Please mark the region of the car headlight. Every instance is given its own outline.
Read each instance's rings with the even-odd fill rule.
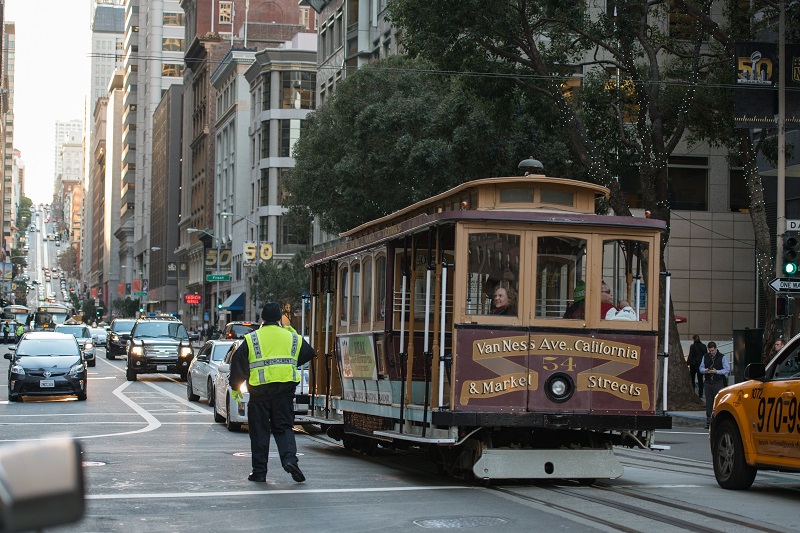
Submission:
[[[11,374],[15,374],[17,375],[24,376],[25,374],[24,368],[20,365],[19,364],[15,364],[11,366],[10,370]]]
[[[119,341],[119,336],[116,334],[112,333],[110,336],[111,340],[117,342],[115,341]]]
[[[544,391],[547,397],[552,401],[559,403],[567,401],[573,394],[575,390],[574,382],[570,376],[564,373],[559,372],[550,376],[545,382]]]
[[[188,357],[192,356],[192,348],[189,346],[182,346],[180,349],[179,355],[182,357]]]
[[[240,385],[239,390],[242,393],[248,393],[247,382],[244,382]]]
[[[70,367],[68,374],[70,376],[76,376],[82,372],[84,371],[84,365],[81,363],[76,363]]]
[[[88,350],[93,348],[94,346],[95,345],[91,342],[86,342],[84,346],[84,350]]]
[[[132,346],[130,351],[131,355],[138,356],[143,356],[144,354],[144,347],[142,346]]]

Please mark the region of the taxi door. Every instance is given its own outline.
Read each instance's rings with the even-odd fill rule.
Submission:
[[[757,462],[784,464],[782,460],[792,460],[792,464],[797,465],[796,460],[800,458],[800,414],[798,410],[798,400],[800,400],[800,360],[797,353],[791,353],[777,367],[772,378],[753,388],[752,392],[753,398],[744,404],[754,451],[757,455]]]

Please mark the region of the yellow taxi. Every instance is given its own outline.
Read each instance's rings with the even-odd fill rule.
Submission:
[[[797,407],[800,396],[800,335],[793,338],[768,364],[756,363],[748,365],[744,373],[747,381],[722,389],[716,397],[710,439],[715,477],[722,488],[735,490],[750,488],[758,470],[772,470],[792,472],[800,472],[800,412]]]

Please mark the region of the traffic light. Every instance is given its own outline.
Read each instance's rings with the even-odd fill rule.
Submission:
[[[789,296],[784,294],[778,294],[776,297],[776,310],[775,314],[777,318],[786,318],[790,317],[794,315],[794,310],[795,304],[794,297]]]
[[[782,274],[784,275],[793,276],[798,274],[798,260],[800,257],[800,252],[799,248],[800,244],[800,239],[797,232],[788,232],[783,234],[783,265]]]

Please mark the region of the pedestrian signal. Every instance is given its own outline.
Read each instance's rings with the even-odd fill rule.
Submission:
[[[776,312],[775,314],[777,318],[787,318],[793,316],[794,312],[795,302],[793,297],[783,294],[778,294],[776,297]]]
[[[796,275],[798,272],[798,260],[800,257],[800,239],[797,232],[788,233],[788,232],[783,235],[783,275]]]

